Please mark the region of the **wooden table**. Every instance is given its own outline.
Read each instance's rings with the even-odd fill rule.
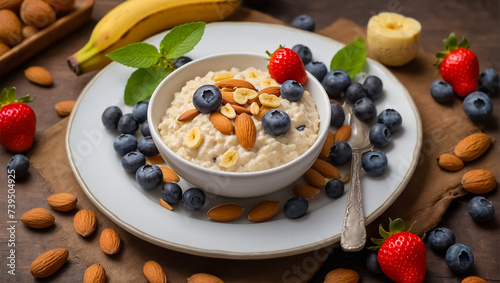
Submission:
[[[500,1],[435,1],[429,0],[373,1],[307,0],[284,1],[276,0],[257,8],[289,24],[297,14],[305,13],[315,17],[317,30],[326,27],[340,17],[348,18],[361,26],[365,26],[370,16],[383,11],[394,11],[416,18],[423,24],[422,47],[428,52],[437,52],[443,48],[442,39],[447,37],[452,30],[460,37],[466,35],[479,59],[481,70],[488,67],[500,70],[500,34],[494,29],[500,26]],[[53,107],[58,102],[64,100],[75,100],[87,83],[96,73],[90,73],[78,77],[69,71],[65,59],[86,43],[94,25],[111,9],[122,1],[114,0],[97,0],[90,21],[80,28],[15,69],[7,76],[0,78],[0,88],[16,86],[19,94],[36,94],[37,98],[31,105],[38,117],[37,137],[61,119],[55,112]],[[467,212],[467,198],[454,201],[439,225],[448,227],[455,232],[458,242],[466,243],[473,249],[476,258],[489,259],[490,265],[475,266],[474,274],[486,279],[490,282],[500,282],[500,265],[498,257],[500,232],[499,224],[500,196],[497,189],[490,197],[497,209],[496,219],[484,225],[479,225],[473,222]],[[7,227],[6,199],[5,194],[0,201],[1,244],[0,249],[1,261],[0,282],[36,282],[29,273],[29,266],[34,255],[43,252],[43,243],[30,241],[31,236],[36,232],[25,229],[17,229],[16,276],[7,275],[6,261],[8,233],[5,232]],[[336,248],[322,268],[310,282],[322,282],[326,273],[335,267],[353,268],[360,273],[363,282],[390,282],[382,276],[375,276],[366,269],[363,253],[345,253]],[[17,211],[26,211],[36,202],[50,195],[50,188],[33,169],[29,181],[16,186]],[[428,251],[426,282],[461,282],[449,271],[443,258]],[[23,70],[32,65],[44,66],[51,71],[55,85],[51,88],[44,88],[31,84],[24,78]],[[69,266],[66,265],[64,275],[57,278],[57,282],[67,282],[80,281],[86,268],[75,261]],[[13,154],[2,148],[0,152],[0,163],[4,167]],[[496,97],[495,106],[497,123],[493,123],[496,128],[487,130],[498,132],[498,122],[500,105]],[[2,191],[6,192],[6,181],[5,174],[0,174]],[[302,266],[295,269],[299,276]]]

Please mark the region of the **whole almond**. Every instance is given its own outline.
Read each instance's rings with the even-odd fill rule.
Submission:
[[[144,264],[143,268],[143,272],[146,277],[150,283],[166,283],[167,281],[166,275],[161,267],[157,262],[153,261],[149,261]]]
[[[348,183],[350,180],[350,173],[348,173],[345,175],[344,176],[341,181],[343,182],[341,183]]]
[[[42,254],[35,259],[32,263],[30,269],[31,274],[36,278],[43,278],[47,277],[51,275],[61,268],[67,260],[69,254],[68,250],[61,248],[50,250]]]
[[[338,268],[331,271],[327,274],[325,278],[324,283],[357,283],[359,280],[359,275],[356,271],[348,269],[340,268]]]
[[[487,283],[487,281],[481,278],[474,276],[470,276],[465,278],[460,282],[463,283]]]
[[[231,105],[237,114],[241,114],[244,113],[250,115],[252,114],[250,110],[243,106],[236,104],[231,104]]]
[[[100,246],[101,248],[105,253],[110,255],[115,254],[119,251],[121,244],[121,242],[119,236],[117,232],[111,228],[107,228],[102,231],[100,237]]]
[[[233,131],[233,125],[230,119],[218,112],[214,112],[210,114],[210,120],[215,129],[225,135],[231,135]]]
[[[326,178],[333,179],[339,179],[341,175],[340,176],[340,171],[334,166],[328,162],[324,160],[320,159],[317,159],[313,164],[311,168],[312,168],[317,171]]]
[[[466,137],[455,146],[454,152],[457,157],[464,161],[471,161],[479,157],[490,147],[491,143],[491,138],[487,135],[483,133],[476,133]]]
[[[348,141],[351,135],[351,127],[348,125],[343,125],[336,131],[335,136],[334,143],[338,141]]]
[[[224,105],[228,103],[231,104],[237,104],[237,103],[234,99],[234,94],[233,92],[229,92],[223,91],[221,92],[222,96],[222,100]]]
[[[249,82],[244,80],[238,79],[226,79],[218,82],[219,89],[220,88],[246,88],[254,90],[256,90],[256,88]]]
[[[221,279],[213,275],[212,275],[205,273],[197,273],[192,275],[187,279],[187,283],[225,283]]]
[[[443,169],[449,171],[456,171],[460,170],[464,168],[464,164],[462,160],[454,155],[452,154],[447,153],[440,155],[437,159],[438,165]]]
[[[159,166],[163,174],[163,181],[166,183],[176,183],[180,181],[180,179],[178,175],[171,169],[167,167],[163,166]]]
[[[257,133],[256,127],[252,119],[248,114],[243,113],[238,115],[235,121],[234,128],[236,136],[239,142],[244,149],[248,151],[252,149],[256,141]]]
[[[307,200],[311,200],[315,196],[320,193],[320,189],[319,189],[315,187],[304,184],[298,184],[293,187],[294,193],[297,196],[301,196],[307,199]]]
[[[169,203],[164,200],[160,198],[159,201],[160,205],[165,208],[171,211],[173,210],[173,208]]]
[[[274,108],[266,106],[261,106],[259,110],[258,115],[257,113],[254,117],[258,120],[261,120],[264,114],[271,110],[271,109],[275,109]]]
[[[54,216],[51,213],[51,212],[43,208],[36,208],[28,211],[21,216],[20,220],[26,225],[32,228],[41,229],[46,228],[54,224],[55,220]]]
[[[151,164],[160,165],[165,163],[165,161],[161,155],[157,155],[152,157],[147,157],[146,160],[146,164]]]
[[[48,204],[55,210],[60,211],[68,211],[72,210],[76,207],[77,203],[77,199],[74,195],[67,193],[60,193],[49,196],[47,199]]]
[[[191,121],[202,112],[198,111],[200,110],[194,109],[190,109],[181,114],[177,119],[178,121],[182,122],[186,122]]]
[[[480,169],[472,170],[464,174],[461,181],[463,188],[467,191],[477,194],[484,194],[489,192],[493,190],[497,185],[497,181],[494,175],[490,172],[486,170]]]
[[[207,212],[207,216],[212,220],[216,221],[223,222],[234,220],[240,217],[244,210],[242,206],[238,204],[230,203],[226,203],[228,204],[224,204],[218,205],[212,208]]]
[[[89,236],[96,230],[97,224],[97,220],[95,215],[92,211],[88,210],[80,210],[75,214],[74,219],[74,227],[77,233],[84,237],[88,237]]]
[[[55,106],[55,110],[58,115],[64,117],[69,116],[71,113],[76,101],[72,100],[68,100],[66,101],[62,101],[56,104]]]
[[[12,46],[22,41],[23,40],[22,31],[22,23],[14,12],[10,10],[4,9],[0,9],[0,43],[4,42],[3,43],[9,46]]]
[[[23,22],[28,25],[31,25],[37,28],[41,29],[53,23],[56,19],[56,15],[54,9],[48,4],[41,0],[24,0],[21,5],[20,10],[20,16]]]
[[[331,147],[333,146],[335,138],[335,136],[332,132],[328,132],[324,143],[321,151],[319,155],[319,158],[324,159],[328,159],[330,155]]]
[[[247,219],[253,222],[261,222],[269,220],[271,218],[278,213],[279,209],[279,201],[263,200],[257,204],[252,208],[248,214]]]
[[[50,73],[45,69],[43,67],[37,66],[33,66],[28,68],[24,71],[24,73],[26,78],[31,82],[39,85],[46,86],[51,86],[53,82],[52,81],[52,77]]]
[[[85,270],[83,282],[86,283],[102,283],[106,282],[106,272],[104,268],[104,267],[99,264],[94,264],[89,267]]]
[[[303,177],[306,182],[307,183],[312,186],[315,187],[319,188],[325,185],[326,183],[326,181],[324,177],[319,172],[314,169],[310,168],[304,173]]]

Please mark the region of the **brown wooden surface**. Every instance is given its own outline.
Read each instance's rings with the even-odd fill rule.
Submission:
[[[341,17],[349,19],[361,26],[365,26],[370,16],[382,11],[395,11],[417,19],[423,24],[422,46],[426,51],[435,52],[442,49],[442,41],[452,30],[459,36],[466,35],[479,59],[481,70],[490,67],[500,70],[500,55],[498,51],[500,44],[500,34],[494,29],[500,25],[500,5],[498,1],[439,1],[423,0],[379,1],[297,0],[293,1],[276,0],[258,9],[288,23],[300,13],[307,13],[315,18],[317,30],[322,29]],[[60,120],[53,108],[58,101],[76,99],[83,88],[95,73],[91,73],[76,77],[67,67],[65,59],[86,43],[93,27],[102,16],[121,1],[113,0],[97,0],[90,21],[80,28],[18,67],[7,75],[0,78],[0,88],[16,86],[20,94],[31,93],[38,97],[31,105],[38,116],[37,135],[40,135],[51,126]],[[500,196],[497,189],[488,196],[497,208],[495,220],[482,226],[473,222],[467,212],[467,202],[470,197],[454,201],[440,224],[453,230],[457,237],[457,241],[468,245],[474,252],[477,261],[489,264],[476,265],[472,273],[486,279],[490,282],[500,282],[500,262],[498,258],[500,229],[499,224]],[[6,179],[4,174],[0,174],[0,188],[4,195],[0,197],[0,260],[0,282],[80,282],[86,267],[79,264],[77,254],[73,259],[54,280],[34,280],[29,273],[29,266],[36,255],[46,250],[50,231],[36,231],[23,227],[19,222],[16,231],[16,276],[7,275],[6,258],[8,254],[6,224],[7,219],[6,206]],[[339,249],[335,249],[329,259],[311,282],[322,282],[326,273],[335,267],[353,268],[360,273],[362,282],[390,282],[383,277],[370,274],[366,269],[364,259],[365,253],[344,253]],[[50,195],[50,188],[34,170],[28,182],[16,184],[16,212],[20,213],[34,207]],[[444,258],[428,251],[426,282],[460,282],[460,278],[452,274],[447,267]],[[54,87],[44,88],[31,84],[24,78],[23,69],[33,65],[43,66],[51,72],[54,79]],[[500,98],[494,100],[495,121],[488,124],[488,131],[498,134]],[[301,270],[309,268],[316,262],[312,259],[299,266],[290,267],[296,278],[300,278]],[[12,154],[4,149],[0,149],[0,163],[4,167]],[[376,220],[375,224],[386,220]],[[283,282],[294,282],[292,279]]]

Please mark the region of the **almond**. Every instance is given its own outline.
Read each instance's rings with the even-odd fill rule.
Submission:
[[[264,114],[273,109],[274,109],[274,108],[266,106],[261,106],[257,115],[254,116],[256,119],[261,120]]]
[[[52,79],[51,75],[47,70],[42,67],[38,66],[33,66],[28,68],[24,71],[24,73],[26,78],[33,83],[44,86],[51,86],[52,84]]]
[[[257,134],[256,131],[256,127],[252,119],[248,114],[242,113],[236,118],[234,126],[236,136],[239,142],[244,149],[248,151],[252,149],[255,143]]]
[[[319,172],[314,169],[310,168],[304,173],[303,177],[306,182],[310,185],[314,187],[320,188],[326,184],[326,180],[325,179]]]
[[[160,205],[165,208],[171,211],[173,210],[173,208],[169,203],[164,200],[160,198],[159,201]]]
[[[344,125],[340,127],[335,134],[335,136],[334,143],[338,141],[348,141],[351,135],[351,127],[348,125]]]
[[[237,104],[231,104],[231,105],[237,114],[241,114],[244,113],[250,115],[252,115],[251,111],[245,107]]]
[[[246,88],[254,90],[256,90],[256,88],[249,82],[244,80],[238,79],[226,79],[218,82],[218,87],[221,88]]]
[[[201,113],[200,112],[200,111],[196,109],[190,109],[181,114],[177,119],[178,121],[183,122],[187,122],[192,120]]]
[[[258,103],[257,102],[253,102],[252,104],[251,102],[250,108],[251,109],[249,109],[252,115],[256,115],[259,114],[260,110],[260,107]]]
[[[20,16],[22,20],[25,24],[33,26],[40,29],[45,27],[53,23],[56,19],[56,15],[54,9],[48,4],[41,0],[24,0],[20,8]]]
[[[341,268],[338,268],[331,271],[327,274],[325,278],[324,283],[357,283],[359,280],[359,274],[353,270]]]
[[[106,282],[106,272],[104,268],[99,264],[94,264],[89,267],[85,270],[83,282],[86,283],[102,283]]]
[[[197,273],[192,275],[187,279],[187,283],[224,283],[221,279],[213,275],[212,275],[205,273]]]
[[[150,283],[166,283],[167,281],[166,275],[161,267],[157,262],[153,261],[149,261],[144,264],[143,268],[143,272],[146,277]]]
[[[222,96],[222,100],[224,105],[228,103],[231,104],[237,104],[237,103],[234,98],[234,94],[233,92],[229,92],[223,91],[221,92]]]
[[[220,132],[225,135],[231,135],[233,131],[233,125],[230,119],[218,112],[214,112],[210,114],[210,120],[215,129],[216,129]]]
[[[88,210],[80,210],[75,214],[74,219],[74,227],[77,233],[84,237],[88,237],[89,236],[96,230],[97,224],[97,220],[95,215],[92,211]]]
[[[146,164],[156,164],[154,165],[164,164],[165,162],[165,161],[161,155],[157,155],[152,157],[147,157],[146,160]]]
[[[100,246],[101,248],[105,253],[110,255],[115,254],[119,251],[121,244],[121,242],[118,233],[114,230],[110,228],[109,228],[102,230],[100,237]]]
[[[4,9],[0,9],[0,43],[4,42],[3,43],[9,46],[13,46],[23,40],[22,33],[22,23],[14,12],[10,10]]]
[[[313,164],[311,168],[312,168],[317,171],[326,178],[333,179],[339,179],[341,175],[340,176],[340,171],[334,166],[328,162],[324,160],[320,159],[317,159]]]
[[[163,174],[163,181],[166,183],[176,183],[180,181],[180,179],[178,175],[171,169],[167,167],[163,166],[159,166]]]
[[[42,254],[35,259],[32,263],[30,269],[31,274],[36,278],[43,278],[47,277],[51,275],[61,268],[67,260],[69,254],[68,250],[61,248],[50,250]]]
[[[68,211],[72,210],[76,207],[77,203],[77,199],[74,195],[67,193],[60,193],[49,196],[47,199],[48,204],[55,210],[60,211]]]
[[[207,212],[207,216],[212,220],[216,221],[223,222],[234,220],[240,217],[244,209],[241,205],[232,203],[226,203],[228,204],[224,204],[218,205],[212,208]]]
[[[348,173],[345,175],[344,176],[341,181],[344,183],[348,183],[350,181],[350,177],[351,177],[350,173]]]
[[[319,155],[319,158],[324,159],[328,159],[330,155],[331,147],[333,146],[335,138],[335,136],[332,132],[328,132],[327,136],[324,143],[321,151]]]
[[[437,159],[438,165],[443,169],[449,171],[456,171],[460,170],[464,168],[464,164],[462,160],[454,155],[452,154],[447,153],[440,155]]]
[[[26,225],[32,228],[40,229],[49,227],[50,226],[54,224],[55,220],[54,216],[51,213],[51,212],[43,208],[36,208],[28,211],[21,216],[20,220]]]
[[[293,187],[294,193],[297,196],[301,196],[307,199],[308,200],[312,199],[315,196],[320,193],[320,189],[308,185],[302,184],[298,184]]]
[[[473,170],[468,172],[463,175],[461,183],[464,189],[469,192],[477,194],[484,194],[489,192],[493,190],[497,185],[497,181],[494,175],[490,172],[486,170],[479,169]]]
[[[62,101],[56,104],[55,106],[55,110],[58,115],[63,117],[68,116],[70,115],[72,110],[74,106],[76,101],[72,100],[67,100],[69,101]]]
[[[487,283],[487,281],[481,278],[474,276],[470,276],[465,278],[460,282],[463,283]]]
[[[276,215],[279,210],[279,201],[263,200],[257,204],[252,208],[248,214],[247,219],[253,222],[262,222],[267,220],[271,218],[275,215]]]
[[[490,147],[491,143],[491,138],[487,135],[483,133],[477,133],[468,136],[458,143],[455,147],[454,152],[457,157],[464,161],[471,161],[479,157]]]

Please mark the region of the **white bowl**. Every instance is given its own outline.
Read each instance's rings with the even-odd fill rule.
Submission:
[[[249,67],[266,70],[268,62],[264,56],[251,54],[233,53],[209,56],[191,62],[174,71],[159,84],[150,100],[148,112],[148,122],[152,137],[161,155],[172,169],[183,179],[207,192],[221,196],[242,198],[262,196],[276,191],[285,187],[301,177],[305,171],[309,169],[319,154],[329,129],[331,113],[329,98],[321,84],[308,72],[308,81],[303,87],[310,92],[314,100],[320,117],[320,127],[317,140],[306,152],[291,162],[268,170],[253,172],[226,172],[205,168],[190,162],[177,155],[162,142],[158,130],[158,126],[162,121],[166,111],[174,97],[174,93],[179,92],[186,82],[198,76],[204,77],[209,71],[228,70],[234,67],[244,70]]]

